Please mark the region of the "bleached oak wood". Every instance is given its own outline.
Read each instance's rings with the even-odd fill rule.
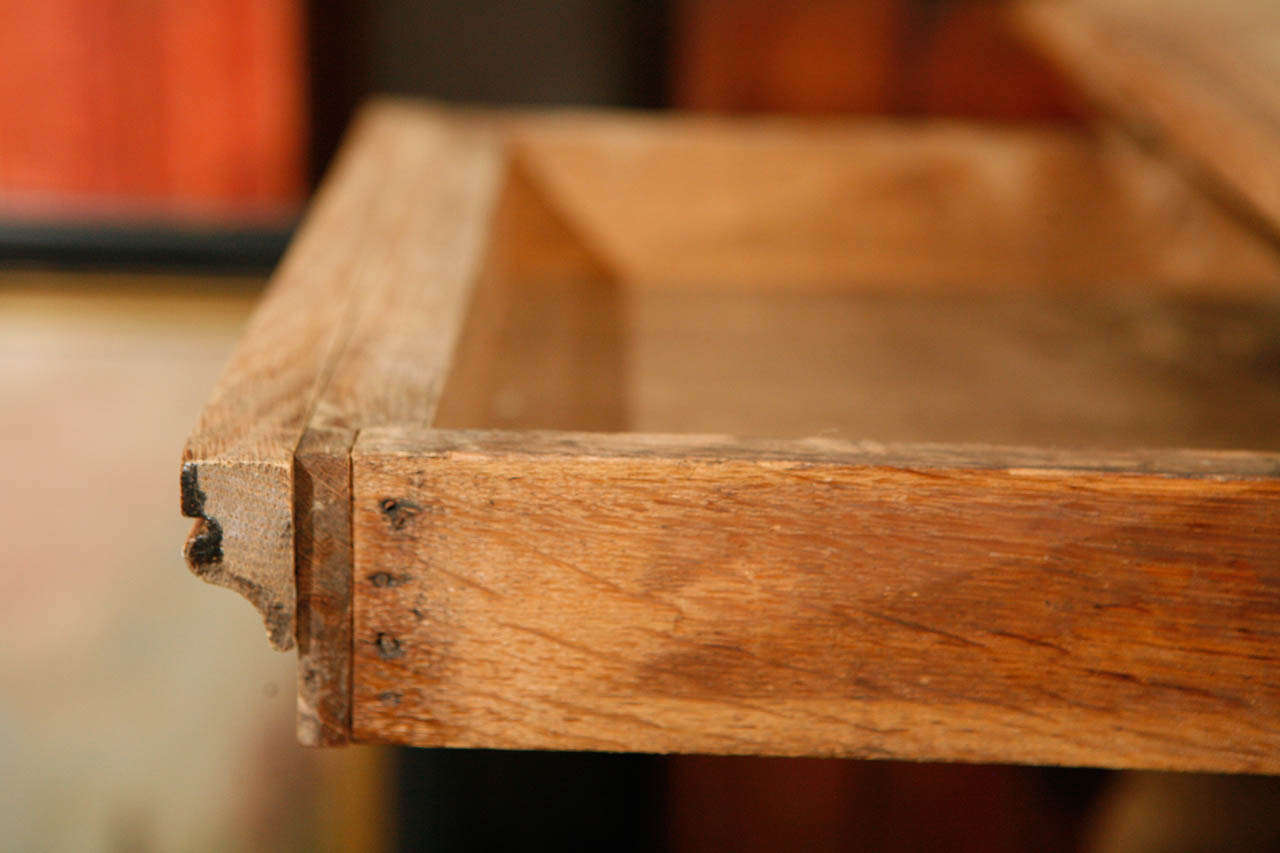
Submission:
[[[1280,768],[1280,684],[1275,677],[1280,626],[1280,454],[1163,452],[1099,454],[985,448],[879,447],[831,441],[779,443],[682,436],[438,432],[386,428],[361,432],[353,457],[355,559],[354,734],[358,739],[423,745],[862,756],[1274,772]]]
[[[1035,0],[1017,6],[1018,18],[1031,37],[1096,99],[1107,113],[1119,117],[1142,136],[1158,141],[1181,156],[1183,166],[1207,180],[1235,204],[1248,209],[1276,238],[1280,236],[1280,116],[1280,6],[1269,0],[1220,0],[1210,3],[1193,0]]]

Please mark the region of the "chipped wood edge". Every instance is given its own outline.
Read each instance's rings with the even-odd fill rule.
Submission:
[[[421,144],[453,121],[452,111],[421,104],[411,111],[399,102],[379,100],[362,107],[340,152],[211,395],[183,451],[180,504],[184,515],[197,519],[183,549],[189,569],[204,580],[242,593],[262,614],[271,646],[284,652],[295,646],[297,598],[294,555],[294,455],[354,323],[351,306],[373,272],[362,259],[370,241],[386,227],[385,203],[401,189],[400,169],[422,163]]]
[[[361,110],[331,171],[316,196],[184,446],[181,479],[181,514],[197,520],[182,549],[189,569],[205,581],[240,592],[262,615],[271,646],[283,652],[295,646],[296,608],[293,543],[293,456],[314,400],[347,323],[346,307],[352,295],[348,254],[355,245],[329,239],[326,235],[376,202],[371,190],[381,185],[376,165],[359,153],[386,136],[386,109],[375,103]],[[316,266],[331,270],[327,275],[314,273]]]
[[[197,520],[182,549],[190,570],[205,581],[240,593],[262,614],[270,645],[279,650],[289,650],[294,644],[296,596],[291,574],[283,578],[279,566],[293,563],[293,531],[290,517],[293,485],[290,467],[267,461],[258,463],[203,461],[186,461],[181,472],[181,514]]]

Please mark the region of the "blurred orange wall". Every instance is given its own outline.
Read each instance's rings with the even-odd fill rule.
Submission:
[[[295,211],[303,196],[306,144],[304,22],[300,0],[0,0],[0,213],[11,216],[178,215],[198,219],[274,219]]]

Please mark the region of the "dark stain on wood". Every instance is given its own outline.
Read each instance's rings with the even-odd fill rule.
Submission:
[[[389,634],[383,633],[379,633],[376,638],[375,643],[380,657],[388,660],[403,657],[404,651],[398,639]]]
[[[355,432],[338,429],[307,429],[295,455],[295,564],[298,595],[297,628],[298,663],[300,668],[298,734],[302,744],[334,746],[349,742],[350,714],[351,601],[354,579],[351,564],[350,523],[349,451]]]
[[[397,587],[412,582],[413,578],[410,574],[393,575],[387,572],[378,572],[368,576],[369,582],[374,586],[380,588]]]
[[[413,552],[414,588],[381,590],[356,601],[355,620],[362,635],[396,642],[355,649],[353,730],[357,739],[443,745],[868,756],[1260,771],[1274,767],[1277,697],[1274,639],[1280,631],[1280,536],[1274,454],[1202,453],[1199,466],[1184,452],[1106,455],[922,447],[917,458],[824,445],[825,461],[805,442],[752,449],[753,460],[656,437],[577,436],[573,451],[562,434],[539,447],[537,435],[435,434],[422,443],[447,440],[465,452],[440,454],[408,496],[425,506],[439,500],[450,524],[421,524],[397,536],[374,510],[377,494],[397,493],[404,451],[356,455],[354,474],[362,578]],[[398,706],[377,701],[387,690],[404,691]]]
[[[181,511],[184,516],[197,519],[202,522],[195,533],[188,539],[184,550],[186,559],[193,570],[200,574],[210,565],[221,562],[223,555],[221,547],[222,539],[222,528],[217,520],[206,516],[204,506],[206,495],[199,489],[197,466],[191,462],[183,465],[180,477]]]
[[[404,499],[384,498],[379,503],[380,509],[393,530],[403,530],[422,509],[418,504]]]

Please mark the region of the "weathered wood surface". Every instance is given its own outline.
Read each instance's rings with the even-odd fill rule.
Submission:
[[[1274,454],[1157,452],[1119,454],[853,445],[834,441],[730,443],[714,438],[386,430],[367,430],[358,437],[353,464],[355,591],[353,734],[357,739],[427,745],[869,756],[1273,772],[1280,769],[1280,682],[1275,677],[1280,619],[1280,457]]]
[[[549,428],[600,431],[627,430],[626,414],[627,376],[624,363],[632,318],[621,283],[563,219],[517,161],[510,168],[491,226],[491,242],[434,422],[437,427]]]
[[[385,101],[366,108],[188,440],[183,456],[182,510],[198,520],[185,550],[190,567],[208,580],[240,591],[263,612],[272,645],[284,650],[294,645],[296,602],[294,567],[294,453],[306,429],[354,429],[365,423],[428,422],[444,374],[442,366],[457,337],[491,192],[501,166],[497,143],[490,135],[467,131],[433,111]]]
[[[298,650],[298,740],[305,745],[340,745],[347,742],[350,723],[350,672],[352,612],[350,454],[356,432],[348,429],[307,429],[295,455],[295,551],[298,604],[297,644]]]
[[[577,262],[617,280],[712,284],[773,282],[770,286],[1004,286],[1041,277],[1089,282],[1135,279],[1185,287],[1210,278],[1257,288],[1280,278],[1273,251],[1179,184],[1165,167],[1079,136],[1003,131],[839,125],[824,130],[797,123],[642,120],[635,117],[564,115],[504,119],[385,101],[367,109],[184,449],[183,511],[199,520],[186,550],[193,571],[246,594],[264,614],[273,644],[284,649],[293,644],[296,598],[293,570],[292,455],[309,423],[319,429],[430,423],[481,257],[504,256],[509,279],[534,274],[539,248],[512,251],[493,245],[489,219],[502,183],[525,182],[536,199],[521,216],[555,222],[555,228],[507,229],[548,246],[576,245]],[[505,139],[520,169],[506,176]],[[595,299],[619,301],[597,287]],[[964,199],[954,210],[941,201]]]
[[[434,114],[384,103],[378,116],[412,152],[394,192],[385,192],[365,244],[355,285],[360,297],[348,307],[346,333],[332,357],[297,454],[297,570],[299,590],[299,738],[303,743],[336,745],[345,742],[350,722],[351,609],[350,448],[357,430],[370,426],[431,423],[465,319],[475,282],[481,277],[489,226],[504,170],[500,140],[491,131],[451,123]]]
[[[851,447],[833,438],[1037,441],[1275,448],[1274,298],[1280,268],[1271,245],[1195,194],[1177,173],[1118,139],[929,127],[806,129],[802,124],[476,115],[385,102],[367,110],[184,451],[183,511],[200,518],[186,552],[196,572],[246,593],[264,612],[276,647],[299,643],[299,738],[315,745],[376,738],[422,743],[909,756],[1265,770],[1275,745],[1249,728],[1275,722],[1272,686],[1250,668],[1276,618],[1263,556],[1275,556],[1273,456],[1146,452],[1117,456]],[[496,425],[512,429],[718,430],[828,437],[784,444],[424,431]],[[940,405],[923,413],[884,391],[884,382],[910,387],[931,368]],[[1206,300],[1135,295],[1134,285],[1215,293]],[[498,704],[508,685],[529,716],[507,720]],[[528,636],[526,628],[600,652],[594,657]],[[1175,712],[1192,721],[1181,745],[1166,724]],[[743,519],[710,509],[718,496],[741,503]],[[1048,645],[983,633],[983,623]],[[1138,646],[1168,628],[1169,649]],[[933,290],[935,303],[886,288]],[[1204,674],[1217,653],[1226,673]],[[857,527],[868,512],[884,528]]]
[[[1280,90],[1280,6],[1270,0],[1220,0],[1210,3],[1193,0],[1036,0],[1018,7],[1019,19],[1033,39],[1111,113],[1121,118],[1142,136],[1159,141],[1178,154],[1193,172],[1210,180],[1238,205],[1246,208],[1276,236],[1280,236]]]
[[[336,164],[236,348],[183,450],[182,513],[198,519],[184,550],[190,568],[204,579],[242,592],[263,614],[271,644],[281,650],[293,647],[296,603],[293,544],[293,456],[324,378],[326,364],[341,339],[357,269],[373,233],[378,200],[391,190],[406,159],[393,155],[405,142],[401,128],[380,120],[376,110],[367,110],[356,124],[351,141]]]
[[[1276,254],[1268,241],[1239,226],[1164,160],[1138,150],[1124,140],[1076,130],[968,125],[954,122],[814,121],[771,119],[592,117],[569,113],[511,124],[512,147],[556,207],[624,281],[663,287],[803,290],[818,287],[921,290],[1018,289],[1031,285],[1076,288],[1100,283],[1137,282],[1161,290],[1238,288],[1280,283]]]
[[[1280,295],[1269,298],[1156,294],[1136,284],[1099,292],[1047,293],[1030,286],[1022,293],[913,294],[836,291],[810,293],[633,291],[625,294],[622,350],[628,430],[640,432],[711,433],[800,438],[817,435],[858,440],[977,443],[1124,449],[1143,446],[1280,450]],[[496,420],[456,425],[497,429],[580,426]],[[529,373],[551,372],[554,363],[530,349],[521,363]],[[604,387],[609,377],[599,374],[583,380]]]

